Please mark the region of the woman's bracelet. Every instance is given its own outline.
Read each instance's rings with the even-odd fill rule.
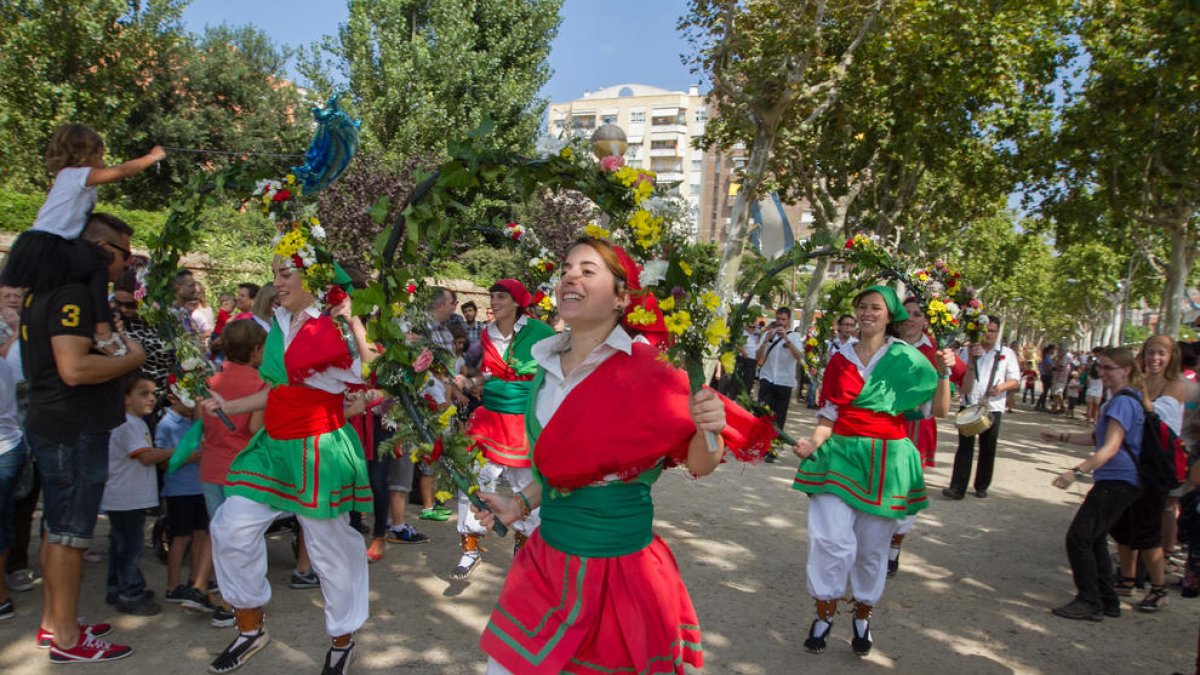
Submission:
[[[949,371],[945,373],[939,373],[938,375],[938,379],[941,380],[949,380],[950,376],[950,375]]]
[[[520,491],[515,492],[515,495],[519,498],[523,505],[522,509],[523,517],[527,517],[531,515],[532,509],[531,505],[528,499],[524,493]]]

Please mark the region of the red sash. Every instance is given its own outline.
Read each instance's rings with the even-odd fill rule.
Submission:
[[[345,420],[342,395],[329,393],[312,387],[280,385],[269,390],[264,419],[264,427],[271,438],[278,440],[291,440],[312,437],[339,429],[345,425]]]
[[[837,421],[835,422],[833,432],[841,436],[871,438],[886,440],[897,440],[907,437],[904,424],[905,420],[902,415],[893,415],[861,408],[850,405],[846,405],[839,408]]]
[[[480,370],[485,373],[505,381],[525,381],[534,379],[534,372],[523,376],[516,374],[492,341],[486,330],[481,333],[482,358]],[[516,340],[515,333],[512,341]]]

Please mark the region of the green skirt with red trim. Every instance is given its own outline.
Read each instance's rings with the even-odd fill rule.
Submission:
[[[349,424],[332,431],[298,439],[283,440],[271,438],[265,428],[253,436],[248,445],[234,460],[227,476],[226,494],[242,496],[277,509],[313,518],[333,518],[350,511],[369,512],[373,511],[373,501],[363,452],[357,435]]]
[[[835,494],[854,509],[888,518],[902,518],[928,508],[928,503],[920,454],[909,439],[887,440],[859,437],[850,437],[834,434],[820,446],[810,461],[801,462],[793,483],[793,489],[810,494]]]
[[[703,665],[700,631],[696,614],[671,551],[656,534],[648,546],[632,554],[606,558],[573,556],[551,548],[536,531],[514,560],[496,607],[480,641],[483,650],[511,672],[523,675],[610,675],[615,673],[644,675],[668,673],[684,674],[684,662],[698,668]]]

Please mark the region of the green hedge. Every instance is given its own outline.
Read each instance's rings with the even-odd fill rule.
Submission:
[[[29,194],[0,189],[0,232],[18,233],[30,228],[45,199],[45,194]],[[134,229],[133,243],[136,248],[149,249],[162,229],[166,213],[123,208],[114,204],[101,201],[96,205],[95,210],[112,213],[131,225]]]

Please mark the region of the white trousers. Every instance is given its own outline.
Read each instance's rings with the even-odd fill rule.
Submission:
[[[231,496],[219,507],[210,525],[214,565],[222,597],[235,608],[252,608],[265,606],[271,598],[271,588],[267,578],[267,555],[265,533],[273,521],[288,514],[241,496]],[[349,526],[348,514],[331,519],[298,518],[305,532],[305,543],[324,598],[327,635],[338,636],[353,633],[364,624],[368,616],[369,587],[365,544],[361,535]]]
[[[481,491],[494,493],[499,485],[506,485],[515,491],[522,491],[533,482],[532,468],[518,468],[502,465],[488,460],[481,468],[479,474],[479,483]],[[471,509],[470,499],[460,492],[458,496],[458,510],[457,529],[460,534],[485,534],[486,530],[479,523]],[[532,534],[540,522],[538,509],[534,509],[530,516],[512,524],[512,529],[526,536]]]
[[[853,596],[858,602],[875,606],[881,597],[886,580],[888,554],[891,538],[897,527],[897,520],[865,513],[852,508],[838,497],[830,494],[818,494],[811,497],[808,514],[808,532],[807,589],[816,600],[833,600],[843,597],[848,577],[853,590]]]
[[[489,657],[484,675],[513,675],[511,671],[506,668],[490,657]]]
[[[916,518],[916,514],[912,514],[899,519],[897,529],[895,534],[902,535],[908,534],[912,529],[915,523]]]

